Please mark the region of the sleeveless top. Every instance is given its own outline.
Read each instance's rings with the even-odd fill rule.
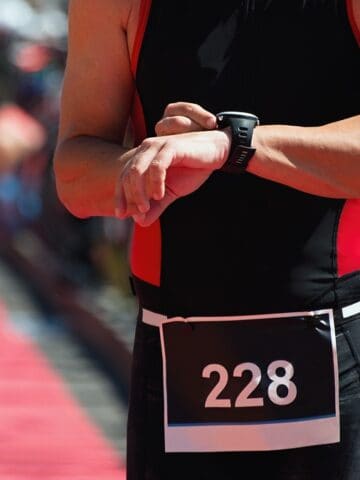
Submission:
[[[305,193],[246,173],[239,176],[215,171],[205,184],[195,192],[174,202],[152,226],[144,228],[135,225],[131,248],[131,269],[136,291],[143,307],[170,316],[256,314],[336,307],[360,300],[360,200],[331,199]],[[281,124],[305,126],[316,126],[360,114],[360,77],[359,34],[353,21],[351,3],[341,0],[225,0],[220,3],[202,0],[142,0],[142,11],[132,64],[137,89],[133,117],[138,141],[147,136],[155,136],[154,127],[169,102],[194,101],[214,113],[225,110],[247,111],[258,115],[261,124]]]

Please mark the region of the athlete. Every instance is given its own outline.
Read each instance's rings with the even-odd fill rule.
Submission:
[[[231,479],[311,480],[328,479],[359,480],[360,468],[360,3],[356,0],[226,0],[222,2],[145,0],[69,1],[69,48],[62,97],[59,137],[55,157],[55,170],[59,198],[77,217],[106,216],[134,219],[130,258],[131,276],[140,306],[133,356],[133,375],[128,424],[128,480]]]

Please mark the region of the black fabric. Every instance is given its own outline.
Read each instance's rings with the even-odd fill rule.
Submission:
[[[358,114],[360,110],[360,63],[359,50],[347,17],[345,0],[224,0],[220,3],[206,0],[153,0],[140,54],[136,82],[143,107],[148,136],[155,135],[154,128],[168,103],[178,101],[196,102],[213,112],[236,110],[256,113],[262,124],[319,125]],[[340,306],[360,300],[360,272],[354,272],[339,279],[337,273],[336,242],[339,219],[345,200],[324,198],[308,194],[247,174],[235,176],[216,171],[198,191],[173,203],[161,217],[161,284],[159,289],[134,277],[135,288],[142,306],[169,316],[233,315],[299,311]],[[134,350],[133,381],[129,417],[128,479],[133,480],[204,479],[208,480],[250,478],[276,480],[358,480],[360,476],[360,382],[356,351],[360,351],[358,333],[338,332],[341,391],[342,444],[275,453],[181,454],[164,454],[162,424],[162,379],[161,356],[157,329],[139,322]]]
[[[154,134],[154,125],[162,115],[164,107],[171,101],[183,100],[198,102],[215,113],[224,110],[236,110],[250,112],[259,116],[262,124],[277,123],[308,125],[318,125],[358,113],[360,103],[359,82],[360,78],[358,48],[347,18],[345,0],[256,0],[251,2],[252,8],[246,9],[246,1],[223,0],[220,9],[218,2],[183,0],[153,0],[148,26],[146,30],[137,70],[137,83],[144,110],[149,134]]]
[[[186,478],[190,480],[237,480],[241,479],[268,480],[359,480],[360,474],[360,314],[341,325],[337,322],[337,341],[340,388],[341,443],[321,446],[270,452],[232,453],[164,453],[163,420],[162,365],[160,341],[158,329],[139,322],[134,349],[134,367],[128,430],[128,461],[127,468],[129,480],[182,480]]]
[[[199,103],[215,113],[226,110],[247,111],[258,115],[262,124],[273,123],[303,125],[319,125],[357,114],[360,110],[360,64],[359,51],[347,17],[345,0],[300,0],[244,1],[226,0],[221,3],[204,1],[167,1],[154,0],[140,55],[136,78],[145,116],[148,134],[154,135],[154,126],[169,102],[184,100]],[[297,309],[333,286],[336,279],[336,237],[339,217],[344,204],[343,200],[323,198],[307,194],[247,174],[234,178],[225,173],[215,172],[199,190],[171,205],[161,217],[162,247],[161,289],[170,310],[175,314],[207,314],[258,313]]]

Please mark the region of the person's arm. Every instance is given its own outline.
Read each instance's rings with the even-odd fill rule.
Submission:
[[[280,125],[269,125],[257,127],[254,132],[252,145],[256,148],[256,153],[250,162],[247,170],[251,173],[273,181],[287,185],[293,188],[317,195],[338,198],[360,198],[360,115],[317,127],[304,127]],[[191,131],[199,131],[215,127],[215,116],[198,105],[184,102],[178,102],[167,106],[163,118],[156,124],[156,131],[158,135],[178,134]],[[227,147],[229,148],[231,141],[230,129],[226,129],[228,137]]]
[[[92,0],[88,2],[81,0],[70,0],[69,5],[69,23],[68,54],[62,94],[59,134],[54,160],[55,175],[59,198],[72,213],[79,217],[114,215],[116,186],[122,168],[127,158],[121,145],[123,135],[127,125],[134,87],[130,68],[129,51],[134,34],[130,27],[135,24],[137,1],[125,0]]]
[[[92,0],[88,3],[81,0],[71,0],[69,6],[69,26],[68,55],[62,94],[59,135],[54,160],[54,165],[58,197],[73,215],[83,218],[94,216],[117,216],[124,218],[151,210],[153,216],[160,215],[166,204],[198,188],[222,160],[225,154],[226,135],[222,132],[194,132],[159,138],[145,139],[137,148],[127,149],[121,146],[121,140],[127,125],[134,92],[134,82],[130,67],[130,52],[134,41],[140,2],[139,0]],[[178,175],[168,174],[166,193],[164,189],[165,165],[176,166]],[[165,195],[161,203],[156,203],[156,199]]]
[[[136,214],[135,219],[143,225],[148,225],[158,218],[167,206],[178,198],[199,188],[213,170],[220,168],[227,158],[230,146],[230,132],[215,130],[201,131],[203,127],[214,128],[214,117],[197,105],[185,103],[172,105],[157,132],[164,136],[146,139],[137,148],[127,152],[119,146],[120,133],[124,131],[129,112],[133,86],[126,43],[127,15],[119,16],[118,9],[128,1],[107,0],[105,11],[102,0],[94,0],[85,6],[83,0],[72,0],[70,7],[70,51],[64,87],[60,136],[55,161],[58,191],[63,202],[74,214],[84,217],[94,215],[113,215],[115,208],[115,192],[118,191],[117,207],[118,217],[123,218]],[[360,197],[360,185],[358,181],[360,170],[360,153],[359,116],[332,124],[310,128],[286,126],[261,126],[254,130],[254,144],[258,150],[249,165],[249,171],[256,175],[317,195],[342,198]],[[207,119],[202,126],[203,114]],[[101,32],[93,38],[94,32]],[[180,125],[177,135],[176,125]],[[175,114],[171,108],[177,109]]]
[[[289,126],[265,126],[255,129],[253,142],[257,150],[256,154],[249,164],[248,171],[254,174],[312,194],[329,197],[342,198],[360,198],[360,114],[354,117],[317,127],[305,128]],[[358,33],[357,37],[360,38],[360,2],[356,0],[350,0],[348,7],[351,11],[354,31]]]
[[[336,198],[360,198],[360,115],[318,127],[303,127],[276,125],[257,127],[254,132],[253,142],[256,152],[248,167],[249,172],[262,177],[314,195]]]
[[[136,204],[141,201],[144,191],[150,200],[149,208],[145,212],[134,216],[135,220],[143,226],[149,225],[158,218],[167,207],[178,198],[194,191],[206,180],[212,171],[221,168],[230,152],[231,138],[229,129],[222,130],[210,129],[210,125],[214,126],[215,116],[198,105],[185,102],[170,104],[166,109],[163,117],[156,126],[157,138],[146,140],[131,160],[122,180],[124,207],[120,214],[126,217],[126,206],[127,202]],[[249,163],[248,172],[311,194],[333,198],[360,198],[360,115],[318,127],[304,127],[277,125],[259,126],[254,131],[253,142],[256,152]]]

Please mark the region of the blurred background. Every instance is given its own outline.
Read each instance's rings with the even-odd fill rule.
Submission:
[[[0,354],[0,479],[78,479],[111,480],[125,474],[126,422],[130,363],[136,313],[136,303],[129,287],[127,253],[130,225],[127,221],[99,218],[79,220],[67,212],[57,199],[52,162],[57,133],[60,95],[67,50],[67,0],[0,0],[0,336],[2,343]]]

